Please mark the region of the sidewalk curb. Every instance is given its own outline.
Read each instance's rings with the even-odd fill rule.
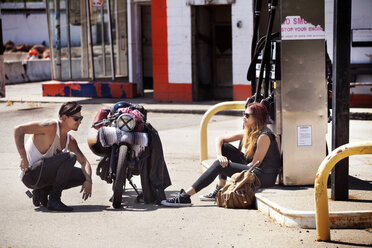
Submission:
[[[290,227],[295,227],[305,229],[316,229],[315,215],[315,211],[303,211],[285,208],[263,196],[260,192],[255,192],[257,210],[262,212],[277,223],[283,226]],[[367,228],[372,227],[372,210],[360,210],[356,211],[339,211],[329,212],[330,228]],[[201,163],[204,170],[208,169],[210,165],[212,160],[206,160]]]
[[[255,193],[257,209],[265,214],[275,221],[279,224],[288,227],[297,227],[305,229],[316,229],[315,215],[315,211],[303,211],[288,209],[280,206],[274,202],[264,197],[259,193]],[[367,228],[372,226],[372,210],[360,210],[358,211],[337,211],[329,213],[330,227],[333,228]]]

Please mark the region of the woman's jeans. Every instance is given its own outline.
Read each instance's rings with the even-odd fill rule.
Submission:
[[[222,155],[226,157],[229,161],[227,167],[223,168],[218,160],[215,161],[197,180],[192,186],[196,192],[197,192],[209,185],[213,182],[218,175],[219,175],[221,179],[226,179],[236,173],[240,172],[244,170],[248,170],[250,167],[246,165],[251,161],[246,160],[243,153],[238,149],[232,145],[228,143],[223,143],[222,150]],[[265,176],[260,168],[255,168],[254,172],[260,180],[262,187],[271,186],[275,183],[276,175],[274,175],[275,178],[273,182],[270,174]],[[269,178],[266,177],[269,176]]]
[[[62,190],[78,186],[83,184],[85,180],[85,177],[81,169],[74,166],[76,162],[76,154],[68,152],[60,154],[47,158],[45,158],[37,162],[30,168],[26,172],[22,179],[23,183],[29,188],[37,190],[42,189],[47,190],[49,193],[50,199],[57,200],[55,199],[60,199]]]

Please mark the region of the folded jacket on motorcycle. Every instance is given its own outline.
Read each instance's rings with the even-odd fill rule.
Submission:
[[[98,137],[100,142],[103,147],[110,147],[114,144],[117,144],[124,143],[132,145],[132,150],[135,151],[136,156],[138,156],[148,145],[148,137],[147,133],[141,132],[129,132],[123,131],[115,127],[101,127],[98,131]]]
[[[150,203],[155,202],[159,204],[161,201],[166,199],[164,190],[171,185],[171,182],[167,168],[164,158],[161,140],[156,129],[152,127],[152,125],[148,123],[145,124],[145,129],[148,135],[149,143],[143,155],[145,158],[140,160],[140,166],[139,164],[142,189],[143,194],[145,203]]]

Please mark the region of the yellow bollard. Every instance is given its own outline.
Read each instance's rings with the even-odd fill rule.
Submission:
[[[223,110],[236,109],[244,109],[245,105],[245,101],[226,101],[228,102],[223,102],[215,105],[213,106],[203,115],[202,120],[200,126],[200,163],[208,158],[207,141],[207,126],[212,116],[219,112]]]
[[[316,225],[317,241],[330,241],[330,231],[329,212],[328,208],[327,187],[327,182],[329,174],[338,161],[343,159],[352,155],[363,154],[372,154],[372,142],[364,142],[362,143],[346,144],[335,149],[323,160],[318,169],[314,185],[315,194],[316,214]]]

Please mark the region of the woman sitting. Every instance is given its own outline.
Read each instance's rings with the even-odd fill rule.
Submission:
[[[226,183],[226,179],[234,174],[248,169],[258,161],[263,161],[254,170],[261,183],[261,187],[269,187],[275,184],[278,173],[281,163],[280,154],[274,133],[267,127],[268,113],[266,107],[262,104],[256,103],[252,103],[247,106],[243,116],[244,127],[243,131],[233,135],[218,137],[216,141],[217,159],[196,181],[187,191],[181,190],[176,196],[167,200],[163,200],[161,203],[166,206],[192,206],[190,197],[212,183],[219,174],[219,181],[214,191],[207,195],[199,197],[202,200],[214,200],[217,193]],[[242,140],[240,150],[227,142],[232,142]]]

